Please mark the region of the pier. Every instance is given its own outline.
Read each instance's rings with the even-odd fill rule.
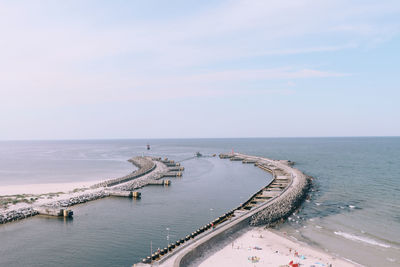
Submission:
[[[167,172],[169,173],[165,173],[164,172],[163,177],[180,177],[182,176],[182,172]]]
[[[141,193],[137,191],[121,191],[111,190],[108,192],[109,196],[120,197],[124,197],[133,198],[137,199],[141,197]]]
[[[36,209],[39,215],[43,215],[59,217],[72,217],[73,213],[73,211],[68,209],[61,209],[49,208],[41,207]]]
[[[230,234],[250,225],[268,225],[278,222],[287,217],[297,208],[304,199],[309,188],[310,178],[297,169],[293,168],[290,161],[281,161],[260,157],[246,155],[238,153],[231,153],[229,154],[219,154],[220,159],[229,159],[232,161],[241,161],[248,164],[252,163],[257,167],[272,174],[272,181],[249,198],[247,201],[217,218],[208,224],[200,228],[162,249],[143,259],[141,263],[137,263],[136,266],[146,266],[150,263],[157,266],[187,266],[192,262],[203,255],[209,248],[223,240]]]
[[[171,181],[167,179],[161,179],[157,180],[153,179],[155,180],[149,180],[149,181],[148,185],[170,185],[171,183]]]

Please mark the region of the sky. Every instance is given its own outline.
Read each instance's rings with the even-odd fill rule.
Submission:
[[[260,0],[198,1],[191,0],[97,1],[6,1],[0,0],[0,140],[146,138],[286,137],[343,136],[400,136],[400,1],[307,0],[283,1]]]

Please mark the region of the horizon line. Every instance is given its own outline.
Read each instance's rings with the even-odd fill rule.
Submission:
[[[35,141],[39,141],[37,142],[44,141],[104,141],[109,140],[107,141],[116,140],[184,140],[207,139],[298,139],[305,138],[303,139],[310,138],[393,138],[400,137],[400,135],[392,135],[372,136],[374,135],[369,136],[364,136],[282,136],[260,137],[164,137],[154,138],[156,137],[146,138],[141,137],[139,138],[81,138],[83,139],[77,138],[72,138],[68,139],[64,138],[56,139],[0,139],[0,142],[14,142]]]

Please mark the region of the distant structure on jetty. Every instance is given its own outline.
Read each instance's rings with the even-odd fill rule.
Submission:
[[[224,239],[228,235],[249,225],[268,225],[282,220],[291,215],[299,206],[306,196],[310,183],[310,177],[305,175],[300,171],[292,167],[293,162],[285,160],[274,160],[262,157],[253,156],[237,153],[219,154],[220,159],[229,159],[232,161],[240,161],[244,164],[251,164],[263,170],[272,174],[272,181],[249,198],[246,202],[224,214],[202,227],[162,249],[143,259],[141,263],[136,264],[136,266],[145,266],[150,263],[161,266],[187,266],[196,259],[202,256],[207,249]]]
[[[44,204],[38,205],[32,204],[30,207],[0,211],[0,224],[2,224],[26,218],[40,214],[50,216],[72,217],[73,211],[68,208],[71,206],[106,197],[127,197],[136,199],[141,197],[141,193],[136,190],[148,185],[162,185],[167,186],[171,185],[171,180],[162,178],[181,177],[185,168],[173,160],[150,157],[134,157],[128,160],[139,169],[127,175],[119,178],[109,179],[97,184],[93,185],[88,189],[77,189],[75,193],[65,194],[65,197],[54,200],[49,200]]]

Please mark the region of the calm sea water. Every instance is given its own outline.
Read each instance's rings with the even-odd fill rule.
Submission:
[[[12,184],[87,181],[122,175],[132,171],[134,167],[125,161],[134,155],[150,154],[144,149],[147,142],[151,144],[151,155],[183,160],[191,156],[197,151],[207,154],[235,151],[278,159],[289,159],[297,163],[296,167],[315,178],[311,201],[304,204],[300,212],[280,228],[290,235],[367,266],[400,266],[400,138],[270,138],[266,139],[226,139],[140,140],[0,142],[0,186]],[[214,158],[201,158],[181,162],[186,169],[183,178],[174,180],[171,187],[147,187],[142,190],[143,198],[138,201],[115,198],[104,199],[74,207],[74,219],[69,221],[36,217],[19,222],[0,226],[0,266],[52,266],[56,265],[75,266],[129,266],[150,253],[150,241],[154,248],[166,246],[168,232],[171,241],[182,237],[242,202],[270,180],[270,176],[253,166]]]

